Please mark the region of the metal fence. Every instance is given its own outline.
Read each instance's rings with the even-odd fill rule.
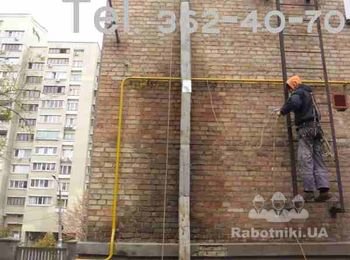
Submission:
[[[27,247],[17,247],[16,249],[15,260],[66,260],[68,259],[67,255],[68,253],[66,248],[47,248]]]

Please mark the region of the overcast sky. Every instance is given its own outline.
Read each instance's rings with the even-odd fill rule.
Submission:
[[[90,0],[90,3],[80,3],[80,33],[73,33],[73,3],[65,3],[61,0],[1,0],[1,6],[0,13],[31,13],[37,21],[49,31],[49,41],[88,41],[99,42],[101,46],[102,38],[102,34],[95,29],[94,22],[94,16],[95,12],[98,8],[106,5],[106,0]]]

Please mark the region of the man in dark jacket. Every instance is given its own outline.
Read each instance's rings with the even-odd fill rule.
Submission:
[[[287,81],[287,85],[291,94],[288,100],[278,112],[278,115],[286,115],[293,111],[295,115],[295,122],[299,139],[298,144],[298,167],[301,174],[303,174],[304,184],[304,198],[306,202],[313,202],[311,201],[324,202],[331,198],[329,191],[329,175],[322,157],[322,130],[319,123],[320,117],[317,107],[314,101],[311,87],[303,85],[299,76],[293,76]],[[319,191],[319,196],[315,199],[314,194],[317,188]]]

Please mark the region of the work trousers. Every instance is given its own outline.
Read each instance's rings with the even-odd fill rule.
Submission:
[[[329,181],[329,175],[323,159],[322,150],[322,130],[318,123],[312,123],[302,126],[298,128],[298,167],[299,173],[303,175],[304,185],[304,191],[314,191],[317,189],[326,188],[330,188]]]

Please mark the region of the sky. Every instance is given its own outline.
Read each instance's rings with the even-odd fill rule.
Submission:
[[[106,5],[106,0],[90,0],[90,3],[80,3],[80,29],[79,33],[73,33],[73,3],[64,3],[63,0],[1,0],[1,8],[0,13],[27,13],[32,14],[37,21],[48,30],[49,41],[80,41],[99,42],[101,47],[103,35],[95,28],[94,21],[94,15],[97,9]]]

